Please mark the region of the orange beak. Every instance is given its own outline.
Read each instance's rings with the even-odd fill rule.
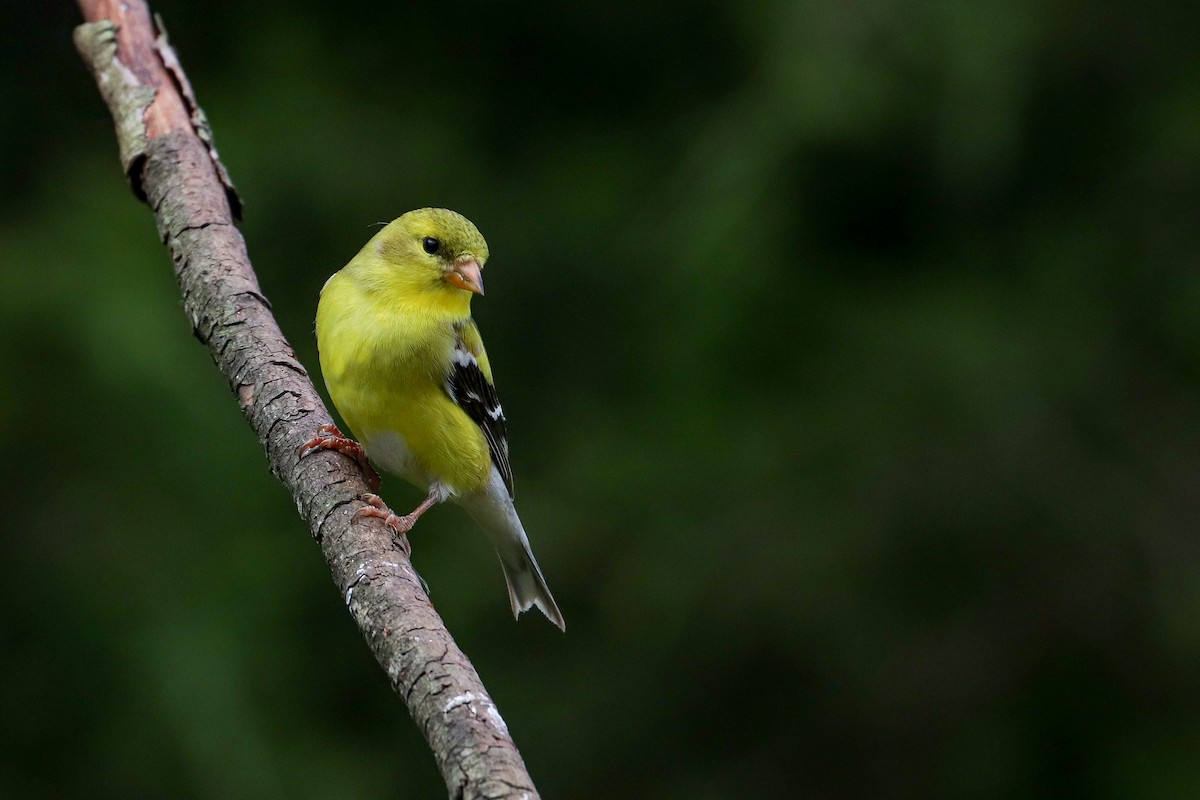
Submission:
[[[482,296],[484,292],[481,268],[476,259],[469,257],[464,257],[455,261],[453,270],[445,275],[445,279],[451,284],[465,290]]]

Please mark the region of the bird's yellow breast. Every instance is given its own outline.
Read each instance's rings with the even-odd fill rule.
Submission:
[[[349,267],[333,276],[323,289],[318,307],[316,330],[322,372],[332,400],[339,413],[377,465],[425,489],[437,480],[454,492],[467,493],[484,489],[490,476],[491,460],[482,431],[449,397],[443,388],[456,338],[454,324],[469,317],[469,305],[459,308],[449,304],[405,302],[405,298],[367,286],[357,280]]]

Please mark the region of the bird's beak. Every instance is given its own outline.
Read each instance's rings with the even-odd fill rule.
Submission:
[[[482,296],[484,292],[481,268],[477,260],[471,257],[463,257],[455,261],[453,269],[444,278],[451,284],[465,290]]]

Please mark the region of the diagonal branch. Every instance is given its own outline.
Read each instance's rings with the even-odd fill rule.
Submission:
[[[78,0],[87,22],[75,30],[75,41],[114,117],[122,162],[135,193],[154,209],[160,236],[171,252],[186,311],[198,339],[208,347],[265,449],[271,469],[292,494],[321,549],[350,612],[391,683],[425,735],[453,798],[536,798],[536,792],[508,730],[467,657],[458,649],[422,588],[410,562],[406,544],[398,544],[380,522],[353,517],[368,486],[358,465],[351,459],[326,451],[299,458],[297,448],[331,417],[277,325],[247,257],[244,242],[234,223],[241,206],[212,145],[211,133],[173,50],[141,0]]]

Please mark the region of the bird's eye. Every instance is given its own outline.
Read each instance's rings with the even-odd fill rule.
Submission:
[[[436,237],[424,237],[422,241],[422,246],[425,252],[431,254],[435,254],[441,249],[441,243]]]

